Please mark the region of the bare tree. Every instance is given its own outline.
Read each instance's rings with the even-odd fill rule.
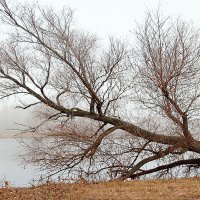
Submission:
[[[138,177],[157,172],[163,176],[170,173],[170,169],[180,166],[187,166],[187,170],[198,169],[199,165],[200,142],[198,138],[198,126],[194,126],[194,122],[198,123],[199,101],[199,34],[193,27],[179,20],[174,22],[169,18],[162,18],[158,12],[154,15],[149,13],[144,24],[139,25],[136,33],[137,39],[137,44],[133,50],[125,42],[110,38],[109,45],[103,48],[95,35],[78,30],[75,26],[73,20],[73,12],[69,9],[64,8],[60,13],[56,12],[51,8],[43,9],[37,4],[32,5],[26,4],[15,7],[9,6],[5,0],[1,0],[0,18],[2,23],[8,26],[10,31],[4,38],[0,46],[0,96],[2,100],[11,96],[18,96],[20,103],[19,108],[26,109],[34,106],[39,112],[42,121],[37,127],[30,127],[31,130],[50,134],[54,137],[47,139],[36,139],[36,143],[29,147],[27,162],[34,163],[54,174],[67,173],[69,177],[78,175],[77,171],[90,179],[94,179],[98,177],[125,179]],[[158,125],[143,114],[144,120],[140,124],[135,117],[129,118],[125,110],[132,108],[132,104],[146,106],[153,114],[154,120],[159,117]],[[132,110],[134,117],[137,110]],[[149,117],[149,111],[145,112]],[[167,128],[163,127],[166,122]]]

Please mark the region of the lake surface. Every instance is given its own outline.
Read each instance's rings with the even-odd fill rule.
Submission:
[[[18,186],[23,187],[30,186],[33,182],[33,180],[36,184],[38,179],[39,181],[40,176],[45,174],[46,173],[37,170],[36,167],[29,165],[24,166],[21,159],[20,159],[19,155],[22,154],[23,149],[18,139],[12,138],[0,138],[0,187],[3,185],[5,180],[10,182],[11,187],[12,186]],[[26,143],[31,143],[33,139],[31,138],[26,138],[22,140]],[[157,166],[157,164],[153,162],[148,164],[148,168],[150,165],[152,168]],[[181,172],[177,175],[177,177],[182,176]]]
[[[35,167],[28,166],[24,166],[21,161],[19,157],[19,155],[22,151],[22,147],[21,149],[20,144],[17,140],[18,139],[10,138],[1,138],[0,141],[0,186],[2,185],[4,180],[10,181],[11,185],[14,186],[20,186],[22,187],[30,185],[33,181],[34,180],[40,176],[41,172],[38,172]],[[31,139],[23,139],[27,142],[31,142]]]

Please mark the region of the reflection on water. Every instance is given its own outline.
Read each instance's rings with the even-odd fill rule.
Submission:
[[[4,138],[0,139],[0,187],[1,185],[3,180],[7,180],[11,182],[12,185],[17,186],[26,186],[30,184],[35,178],[39,177],[39,174],[34,167],[28,166],[25,167],[22,165],[18,155],[19,155],[21,150],[19,142],[16,139],[12,138]],[[31,142],[31,139],[26,139],[25,138],[26,142]]]

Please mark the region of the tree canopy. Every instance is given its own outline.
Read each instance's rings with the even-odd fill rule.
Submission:
[[[12,6],[4,0],[0,0],[0,17],[1,23],[8,28],[8,34],[4,36],[0,44],[0,98],[18,97],[21,109],[28,109],[35,106],[41,123],[26,131],[33,131],[54,136],[50,141],[46,139],[37,139],[35,144],[30,146],[26,162],[34,163],[53,174],[64,172],[69,177],[81,175],[89,179],[120,179],[135,178],[154,173],[159,176],[170,176],[176,174],[178,168],[182,170],[179,176],[192,175],[198,171],[200,160],[199,122],[200,91],[199,87],[200,75],[200,37],[198,29],[183,20],[163,16],[160,11],[148,12],[143,23],[139,23],[133,35],[135,41],[126,42],[110,37],[108,46],[103,46],[96,35],[78,29],[73,20],[73,13],[71,9],[65,8],[59,13],[50,8],[43,8],[36,4],[24,4]]]

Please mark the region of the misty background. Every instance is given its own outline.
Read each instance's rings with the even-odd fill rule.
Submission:
[[[21,125],[32,125],[33,123],[34,114],[33,110],[30,109],[24,110],[17,108],[16,109],[16,105],[14,101],[10,101],[6,102],[5,100],[0,102],[0,137],[9,137],[17,134],[20,132],[19,129],[23,130],[25,127]]]
[[[113,36],[125,39],[128,38],[132,38],[134,33],[134,29],[136,26],[136,22],[140,22],[143,21],[145,14],[148,10],[156,10],[159,6],[164,14],[177,17],[178,16],[187,20],[192,20],[192,24],[193,23],[199,27],[200,17],[199,10],[200,4],[200,0],[192,0],[188,1],[178,0],[126,0],[122,1],[110,0],[109,1],[105,0],[99,1],[87,0],[83,1],[79,0],[56,0],[58,1],[50,0],[39,0],[39,4],[43,6],[53,6],[54,9],[60,10],[64,6],[70,7],[74,12],[75,24],[82,29],[98,35],[102,39],[101,41],[103,42],[108,39],[109,36]],[[33,110],[28,109],[26,110],[15,109],[16,105],[16,100],[13,98],[0,101],[0,137],[6,134],[16,133],[16,130],[11,129],[21,129],[25,128],[16,124],[16,123],[20,124],[31,125],[33,122]],[[21,0],[18,2],[26,2],[26,0]],[[2,24],[1,27],[2,32],[7,30],[3,30]],[[30,0],[29,2],[34,2],[34,0]]]

